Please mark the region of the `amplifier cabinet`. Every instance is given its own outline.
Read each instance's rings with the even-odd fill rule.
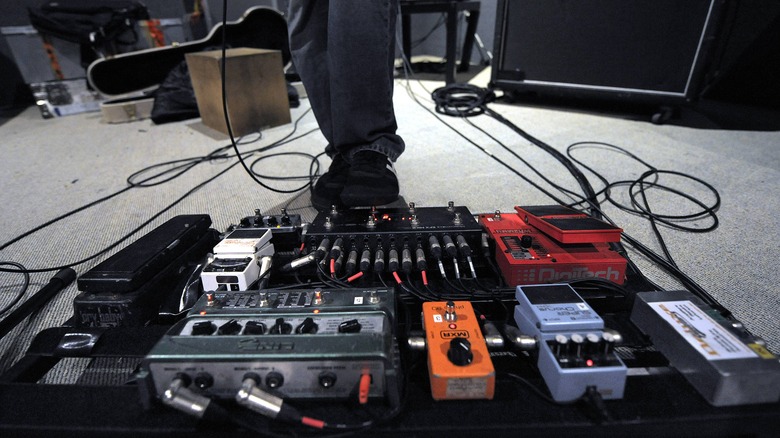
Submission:
[[[494,52],[495,56],[491,79],[496,88],[512,91],[523,91],[562,96],[587,97],[598,96],[658,103],[694,100],[698,94],[708,58],[716,39],[724,0],[509,0],[498,2]]]

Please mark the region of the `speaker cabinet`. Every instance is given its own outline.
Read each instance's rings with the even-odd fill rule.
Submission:
[[[695,99],[699,91],[708,55],[714,43],[724,0],[500,0],[498,4],[492,82],[494,86],[505,90],[524,91],[574,97],[607,97],[657,103],[672,103]]]

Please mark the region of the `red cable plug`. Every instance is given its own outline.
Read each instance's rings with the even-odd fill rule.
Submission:
[[[371,375],[366,373],[361,375],[359,386],[359,404],[367,404],[368,400],[369,393],[371,381]]]
[[[307,426],[319,429],[324,429],[325,425],[325,422],[321,420],[316,419],[309,417],[303,416],[301,419],[301,423]]]

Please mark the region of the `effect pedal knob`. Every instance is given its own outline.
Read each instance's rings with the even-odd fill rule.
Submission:
[[[451,340],[449,349],[447,353],[447,357],[454,365],[461,366],[465,366],[471,364],[473,360],[473,354],[471,350],[471,343],[466,338],[456,337]]]

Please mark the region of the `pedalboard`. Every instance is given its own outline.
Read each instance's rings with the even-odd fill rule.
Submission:
[[[493,214],[483,214],[479,216],[479,221],[495,242],[495,260],[507,284],[514,286],[518,285],[535,284],[598,277],[621,284],[625,282],[626,259],[612,249],[608,243],[597,241],[593,243],[562,243],[547,235],[522,218],[520,214],[497,212]]]
[[[699,298],[686,291],[638,292],[631,315],[631,321],[643,332],[649,336],[656,347],[669,361],[709,403],[715,406],[723,406],[778,402],[780,398],[780,364],[777,357],[764,347],[763,343],[752,335],[738,322],[726,319]]]
[[[478,321],[470,301],[450,301],[448,302],[424,302],[422,309],[423,326],[426,334],[427,359],[432,397],[436,400],[471,399],[493,399],[495,384],[495,371]]]
[[[583,396],[591,386],[605,399],[619,399],[623,397],[627,368],[614,351],[614,336],[606,330],[602,319],[568,284],[518,285],[516,295],[518,303],[514,313],[515,322],[522,333],[537,337],[538,351],[537,365],[554,400],[561,402],[573,401]]]
[[[193,389],[207,396],[221,398],[234,398],[245,377],[253,376],[263,389],[284,398],[297,399],[338,399],[386,397],[398,401],[400,384],[397,345],[393,335],[394,313],[394,295],[392,289],[348,289],[329,291],[301,289],[300,290],[230,291],[204,295],[187,317],[173,326],[153,348],[142,363],[146,397],[150,399],[158,398],[173,380],[179,378],[189,382]]]

